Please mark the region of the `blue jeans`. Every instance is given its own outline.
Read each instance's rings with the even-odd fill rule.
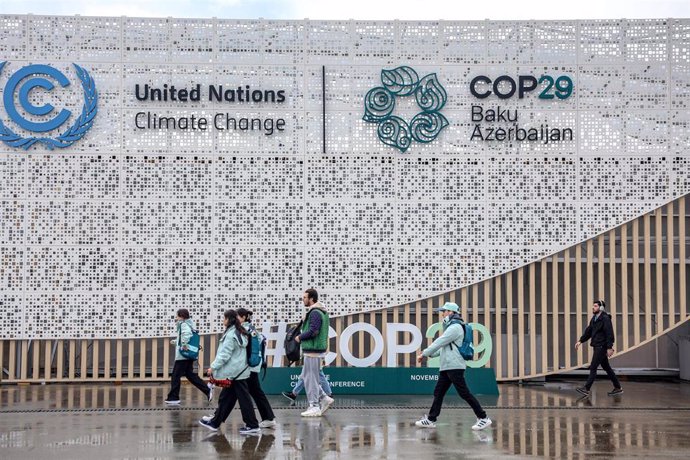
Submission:
[[[332,390],[328,381],[325,375],[322,370],[319,373],[319,382],[323,390],[326,394],[330,396],[332,394]],[[297,395],[303,390],[304,386],[304,381],[300,376],[293,390],[292,389],[293,394]]]

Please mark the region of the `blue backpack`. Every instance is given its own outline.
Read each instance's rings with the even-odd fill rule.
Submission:
[[[265,358],[266,338],[255,329],[251,323],[247,323],[247,328],[250,335],[250,339],[247,348],[247,362],[250,367],[254,367],[261,364],[262,369],[264,369],[264,377],[265,375],[265,370],[267,366]]]
[[[463,340],[460,347],[456,346],[463,359],[468,360],[473,360],[475,352],[473,345],[473,330],[470,324],[466,323],[461,320],[453,320],[449,323],[454,324],[459,324],[463,327],[464,335]]]
[[[189,341],[186,345],[187,349],[184,349],[179,345],[181,341],[181,324],[178,329],[178,340],[177,340],[179,352],[185,358],[194,360],[198,359],[200,348],[200,337],[197,330],[192,330],[192,335]]]

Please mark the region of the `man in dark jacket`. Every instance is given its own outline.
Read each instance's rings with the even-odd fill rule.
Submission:
[[[598,367],[601,365],[613,383],[614,389],[607,394],[610,395],[618,395],[623,393],[620,383],[610,365],[608,360],[614,353],[613,345],[614,343],[614,333],[610,315],[605,310],[605,302],[602,300],[598,300],[593,303],[592,309],[593,317],[588,326],[579,340],[575,344],[576,351],[581,344],[589,340],[592,348],[593,346],[593,354],[590,366],[590,373],[587,381],[584,387],[577,388],[578,392],[586,396],[590,395],[592,386],[596,378]]]

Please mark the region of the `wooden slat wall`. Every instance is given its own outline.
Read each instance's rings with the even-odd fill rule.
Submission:
[[[614,333],[616,337],[621,337],[621,332],[618,328],[620,323],[617,319],[617,296],[616,269],[617,265],[616,258],[616,230],[614,229],[608,233],[609,243],[609,257],[608,262],[609,278],[608,282],[609,290],[608,301],[609,299],[609,310],[611,314]]]
[[[644,334],[641,333],[643,340],[650,338],[653,334],[652,320],[654,309],[654,304],[652,300],[652,266],[651,262],[652,258],[651,245],[651,220],[649,215],[646,215],[643,220],[645,233],[643,242],[644,250],[644,293],[645,301],[643,318],[644,322]],[[639,300],[640,294],[640,289],[635,285],[633,285],[634,293]],[[639,264],[634,264],[634,267],[639,267]]]
[[[557,371],[560,367],[560,353],[559,326],[561,323],[559,312],[560,303],[558,302],[559,296],[559,290],[558,288],[561,283],[559,271],[559,254],[552,256],[552,299],[550,307],[552,315],[552,340],[551,344],[552,356],[552,365],[553,371]],[[566,348],[570,345],[566,342]]]
[[[589,320],[591,302],[598,298],[606,299],[613,318],[620,353],[653,339],[688,319],[687,276],[688,243],[686,196],[601,235],[551,256],[499,276],[434,297],[387,309],[334,318],[333,324],[339,336],[350,323],[366,320],[381,327],[385,339],[389,322],[415,322],[424,334],[429,326],[438,320],[436,309],[446,301],[460,303],[463,317],[474,322],[482,321],[491,332],[494,343],[492,358],[488,365],[495,368],[499,380],[523,379],[571,369],[587,364],[587,352],[574,353],[572,347]],[[150,339],[78,340],[0,340],[0,368],[7,368],[8,375],[0,374],[2,382],[11,383],[23,381],[157,381],[168,380],[174,349],[167,338]],[[199,373],[214,356],[217,348],[217,335],[202,336],[203,351],[199,361]],[[361,356],[373,346],[373,339],[359,333],[356,341],[352,341],[352,353]],[[385,352],[378,365],[417,366],[414,353],[407,354],[388,364]],[[334,364],[346,365],[340,354]],[[402,334],[398,340],[405,344],[406,339]],[[111,369],[111,359],[115,359],[115,369]],[[620,246],[620,259],[616,258]],[[433,339],[423,341],[428,345]]]
[[[674,205],[672,201],[667,207],[667,228],[666,232],[667,244],[667,281],[668,285],[666,289],[668,297],[667,306],[668,304],[668,327],[672,327],[675,323],[675,276],[674,225],[675,218],[674,214]]]
[[[662,288],[664,284],[663,273],[663,250],[662,219],[660,210],[655,211],[655,244],[656,248],[655,257],[656,281],[656,309],[654,333],[656,334],[664,329],[664,314],[663,316],[664,306],[663,299],[664,295],[664,291]]]
[[[484,307],[483,323],[487,328],[490,332],[492,330],[491,325],[492,325],[491,314],[491,308],[492,304],[491,299],[491,292],[492,280],[488,280],[483,282],[484,294],[484,299],[483,303]],[[485,366],[489,368],[492,364],[490,359]]]
[[[518,336],[518,350],[525,350],[525,345],[524,341],[525,337],[524,310],[525,310],[524,299],[524,269],[520,268],[517,272],[517,278],[518,288],[517,292],[518,330],[517,332]],[[522,352],[517,353],[518,377],[520,378],[524,378],[524,372],[527,367],[526,364],[526,353]]]
[[[522,374],[537,374],[537,369],[536,340],[538,335],[536,329],[536,279],[536,269],[537,263],[533,263],[529,265],[529,303],[528,301],[529,309],[529,336],[530,356],[529,371],[525,370]]]
[[[628,307],[628,259],[628,254],[627,243],[628,239],[627,234],[627,225],[623,225],[620,230],[621,232],[621,289],[621,309],[622,329],[624,332],[622,335],[623,349],[627,349],[629,345],[629,334]]]
[[[685,209],[686,197],[683,197],[678,200],[679,213],[678,211],[679,229],[678,235],[679,243],[679,302],[680,320],[683,321],[687,315],[687,302],[686,269],[686,265],[685,261],[687,256],[685,240],[686,236]]]
[[[582,281],[582,245],[578,244],[575,248],[575,335],[579,337],[578,331],[581,331],[587,325],[582,320],[582,290],[584,287]],[[581,366],[584,361],[582,350],[588,347],[580,347],[575,354],[575,365]],[[569,299],[566,299],[566,304],[565,311],[568,312],[570,311]],[[567,343],[565,348],[570,347],[570,343]],[[584,311],[587,311],[586,306]]]
[[[581,300],[583,307],[583,317],[577,325],[584,325],[588,322],[590,314],[590,306],[593,303],[595,294],[594,289],[594,271],[593,267],[594,257],[594,242],[591,238],[586,244],[587,251],[586,262],[586,299]],[[590,347],[583,347],[583,358],[585,362],[590,362],[589,351]]]
[[[494,277],[495,307],[494,352],[494,358],[496,372],[497,376],[501,376],[505,375],[503,365],[502,338],[502,327],[503,323],[502,318],[503,314],[502,313],[503,307],[501,291],[501,276]]]
[[[515,356],[513,342],[513,336],[515,335],[515,331],[513,327],[513,314],[514,310],[513,295],[513,275],[511,271],[505,275],[506,283],[506,297],[507,319],[506,323],[507,331],[507,351],[505,359],[507,363],[507,372],[506,374],[507,378],[511,379],[515,377],[514,368],[514,358]]]
[[[639,220],[633,221],[632,244],[632,266],[633,312],[633,343],[639,343],[641,335],[640,326],[641,307],[640,306],[640,291],[639,260],[640,256],[639,249]],[[651,282],[650,253],[651,249],[650,242],[650,224],[649,215],[645,215],[643,220],[644,226],[644,238],[643,242],[645,255],[644,272],[645,286],[650,286]],[[651,289],[645,289],[644,321],[645,325],[645,338],[651,336],[651,331],[650,327],[651,321]]]

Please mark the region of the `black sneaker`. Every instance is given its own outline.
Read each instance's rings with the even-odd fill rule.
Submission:
[[[589,390],[585,387],[578,387],[580,388],[576,388],[576,391],[583,395],[588,396],[591,394],[590,390]]]
[[[198,423],[201,425],[212,431],[218,431],[219,427],[212,424],[210,420],[204,420],[203,418],[198,421]]]
[[[612,391],[608,392],[608,395],[611,396],[619,395],[623,393],[624,392],[622,388],[614,388]]]
[[[282,394],[285,398],[289,399],[291,402],[295,402],[298,396],[291,392],[283,391]]]
[[[259,427],[251,428],[247,426],[243,426],[245,427],[240,428],[239,433],[243,435],[256,435],[261,433],[261,431]]]

